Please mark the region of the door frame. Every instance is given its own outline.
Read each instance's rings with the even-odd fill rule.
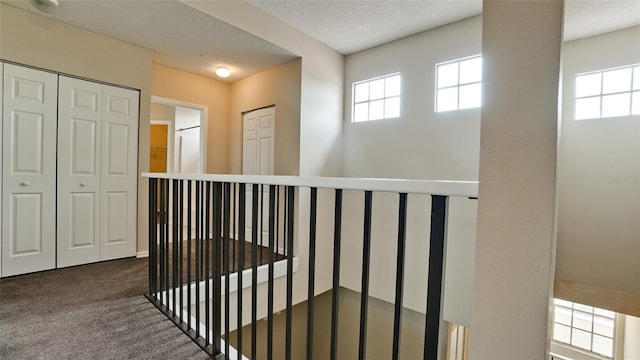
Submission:
[[[151,97],[151,102],[166,105],[183,107],[201,111],[200,112],[200,173],[206,173],[207,167],[207,145],[208,123],[208,107],[203,105],[176,100],[153,95]],[[172,153],[171,171],[174,172],[174,157]],[[173,145],[173,134],[172,132],[170,141]],[[150,120],[154,122],[158,120]]]
[[[175,138],[174,140],[174,122],[167,120],[154,120],[150,120],[150,125],[167,125],[167,173],[171,173],[174,172],[174,156],[173,151]]]

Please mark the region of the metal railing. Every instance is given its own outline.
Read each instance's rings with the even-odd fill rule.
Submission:
[[[343,190],[363,192],[362,266],[360,284],[360,318],[358,340],[358,359],[366,359],[371,256],[373,194],[378,192],[395,193],[398,198],[397,239],[395,287],[393,343],[390,358],[397,360],[400,356],[404,287],[405,281],[408,194],[421,194],[431,197],[429,245],[423,359],[436,359],[439,351],[444,261],[449,196],[476,198],[477,182],[326,178],[309,178],[276,176],[193,175],[179,174],[142,174],[149,179],[149,300],[209,354],[216,359],[239,358],[246,352],[252,360],[257,358],[257,323],[263,316],[258,314],[259,268],[266,269],[266,295],[267,351],[260,357],[273,358],[274,313],[282,309],[274,307],[274,286],[278,261],[286,261],[285,328],[285,359],[292,359],[292,323],[294,300],[294,266],[299,252],[309,255],[300,262],[306,262],[306,294],[307,312],[306,359],[313,359],[315,304],[317,268],[331,268],[331,304],[330,359],[338,359],[339,300],[341,280],[341,251],[343,239]],[[332,236],[318,237],[318,189],[327,189],[332,195],[333,209],[320,209],[323,214],[332,213]],[[333,244],[331,265],[317,263],[316,248],[320,244]],[[308,248],[301,252],[299,239],[302,235],[295,232],[303,221],[308,227]],[[243,290],[250,287],[251,316],[248,320],[243,313]],[[248,322],[251,327],[250,351],[243,351],[243,324]],[[309,204],[308,219],[298,218],[298,214],[308,214],[297,207],[296,194]],[[222,337],[235,330],[236,342],[234,347]],[[230,297],[235,288],[236,300],[233,304]],[[250,284],[245,283],[245,276],[250,276]]]

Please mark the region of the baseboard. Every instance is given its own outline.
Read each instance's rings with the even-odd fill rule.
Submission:
[[[149,257],[149,251],[140,251],[136,253],[136,258],[144,258]]]

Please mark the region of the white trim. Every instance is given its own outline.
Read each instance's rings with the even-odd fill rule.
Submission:
[[[148,250],[146,251],[138,251],[136,254],[136,258],[145,258],[149,257],[149,252]]]
[[[274,279],[287,276],[287,271],[286,267],[287,263],[286,259],[274,262]],[[196,284],[192,284],[183,286],[183,303],[187,304],[187,293],[190,292],[191,301],[189,305],[196,304],[195,294],[196,288]],[[268,282],[268,264],[257,267],[257,285]],[[242,290],[252,286],[252,268],[243,270],[242,275],[243,282]],[[238,291],[238,272],[229,275],[229,292],[233,293]],[[200,299],[204,302],[206,285],[206,281],[200,281],[199,284]],[[225,295],[226,282],[227,276],[223,275],[221,278],[221,296]],[[299,264],[299,257],[293,257],[293,273],[297,272]],[[213,299],[213,279],[209,279],[209,299]],[[173,308],[173,290],[169,290],[169,299],[168,308]],[[164,291],[158,293],[157,298],[162,302],[166,295]]]
[[[141,177],[150,178],[207,181],[253,184],[282,185],[286,186],[309,187],[336,189],[402,193],[425,194],[470,197],[478,197],[478,181],[421,180],[390,179],[372,178],[355,178],[321,177],[272,176],[258,175],[233,175],[211,174],[175,174],[143,173]]]
[[[237,349],[230,345],[229,346],[229,353],[227,357],[234,360],[251,360],[240,353],[240,357],[239,358]],[[190,323],[197,323],[197,319],[193,316],[189,316],[188,312],[186,310],[182,310],[183,319],[190,319]],[[203,335],[206,334],[206,326],[199,322],[199,333]],[[225,340],[221,338],[221,348],[220,350],[223,354],[226,349],[226,344]],[[213,340],[213,331],[209,331],[209,338]]]

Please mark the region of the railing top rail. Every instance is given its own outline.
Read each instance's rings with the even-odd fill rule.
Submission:
[[[423,194],[449,196],[478,197],[478,181],[424,180],[368,178],[322,177],[276,176],[252,175],[204,174],[182,174],[160,173],[142,173],[143,177],[150,178],[207,181],[220,182],[254,184],[277,185],[352,190],[400,193]]]

